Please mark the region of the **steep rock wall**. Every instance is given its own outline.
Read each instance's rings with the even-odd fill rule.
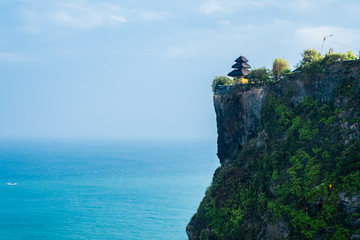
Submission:
[[[334,92],[344,78],[354,78],[360,71],[359,61],[348,61],[336,63],[324,70],[324,73],[311,76],[305,76],[300,73],[295,75],[284,81],[276,82],[268,86],[254,87],[236,85],[234,86],[223,86],[215,93],[213,98],[216,115],[218,139],[217,138],[218,150],[217,154],[221,163],[228,162],[235,158],[245,143],[259,134],[257,131],[260,121],[261,108],[263,104],[264,96],[273,94],[280,98],[286,94],[291,94],[292,102],[293,106],[297,104],[307,97],[311,97],[318,100],[321,103],[329,103],[334,101]],[[357,85],[357,95],[360,91],[360,85]]]
[[[360,159],[360,60],[335,63],[327,66],[318,74],[300,73],[294,74],[288,78],[270,85],[258,87],[240,86],[232,86],[220,87],[214,96],[214,105],[216,113],[218,136],[218,156],[222,166],[215,171],[213,182],[199,208],[187,227],[188,239],[305,239],[326,239],[330,236],[336,239],[360,239],[360,195],[359,163]],[[296,181],[307,181],[311,177],[310,186],[295,187]],[[274,113],[265,108],[269,107],[269,98],[273,100]],[[339,188],[332,189],[328,187],[328,183],[337,184]],[[292,145],[292,138],[297,143]],[[311,199],[311,191],[315,196]],[[276,204],[282,206],[278,210]]]
[[[229,87],[221,88],[214,96],[214,105],[217,117],[218,147],[218,152],[217,154],[221,163],[228,161],[236,157],[236,155],[243,145],[255,136],[258,125],[259,127],[261,104],[262,106],[264,87],[248,89],[246,86],[237,86],[230,88]]]

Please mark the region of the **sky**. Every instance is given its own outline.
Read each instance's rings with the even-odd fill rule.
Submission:
[[[324,42],[324,53],[332,47],[336,53],[351,50],[359,56],[360,42],[360,30],[359,25],[360,2],[356,0],[205,0],[106,0],[0,0],[0,138],[110,139],[153,140],[216,140],[216,119],[212,102],[211,82],[217,76],[229,73],[236,57],[244,54],[253,68],[264,66],[270,68],[274,59],[278,57],[287,59],[293,68],[300,60],[303,50],[311,48],[321,51],[323,37],[333,34]]]

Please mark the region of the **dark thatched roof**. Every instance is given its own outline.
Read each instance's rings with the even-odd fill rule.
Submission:
[[[248,60],[242,55],[236,59],[235,62],[239,63],[244,62],[248,62]]]
[[[232,66],[232,68],[251,68],[251,66],[245,62],[241,62],[243,63],[237,63]]]
[[[240,69],[236,69],[232,71],[228,74],[228,76],[235,77],[244,77],[250,73],[250,71],[248,69],[244,68]]]

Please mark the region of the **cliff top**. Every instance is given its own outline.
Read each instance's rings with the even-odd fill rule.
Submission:
[[[290,73],[274,84],[266,84],[256,87],[248,85],[238,85],[219,87],[214,95],[214,105],[216,113],[218,133],[218,154],[221,164],[214,174],[213,182],[207,191],[205,197],[188,226],[187,231],[190,239],[332,239],[360,239],[360,217],[360,60],[352,61],[344,61],[337,58],[330,57],[302,63],[299,74]]]

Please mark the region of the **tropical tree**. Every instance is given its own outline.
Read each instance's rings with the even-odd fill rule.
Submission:
[[[226,76],[219,76],[215,77],[215,78],[212,83],[212,89],[214,93],[216,92],[219,86],[224,85],[230,85],[234,84],[234,80],[233,80]]]
[[[253,82],[256,84],[269,83],[273,80],[271,76],[271,71],[265,67],[260,67],[262,68],[256,68],[252,70],[251,71],[249,75],[247,75],[247,77],[249,80],[249,82]]]
[[[320,60],[324,57],[321,54],[314,49],[307,49],[301,54],[302,56],[302,60],[299,62],[298,67],[303,67],[307,64],[311,62]]]
[[[272,72],[274,77],[276,81],[280,79],[283,76],[290,72],[291,72],[288,61],[284,59],[280,58],[276,58],[273,63],[273,65]]]
[[[335,62],[351,60],[355,60],[356,58],[356,56],[351,52],[353,51],[348,51],[345,53],[330,53],[326,54],[323,60],[323,63],[326,64],[331,64]]]
[[[355,60],[356,59],[356,55],[351,51],[347,51],[346,54],[347,61],[348,60]]]

